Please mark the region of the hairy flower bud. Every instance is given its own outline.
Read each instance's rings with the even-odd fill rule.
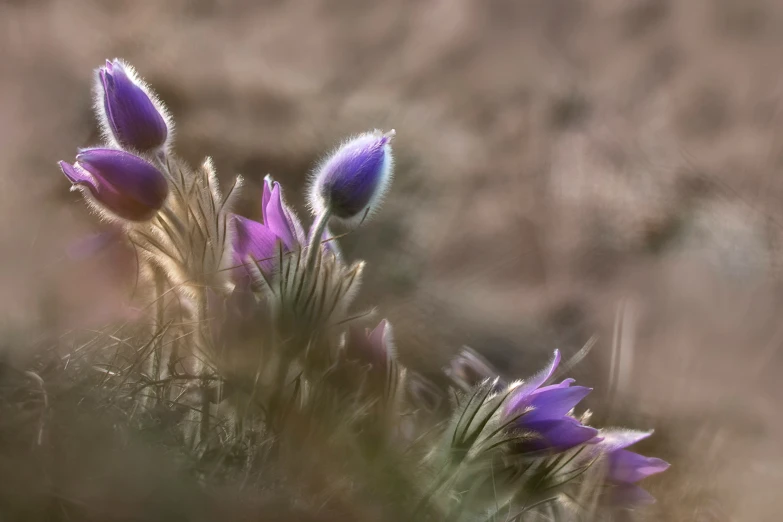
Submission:
[[[163,174],[149,162],[133,154],[123,151],[111,149],[87,149],[78,154],[73,165],[66,162],[59,163],[64,174],[77,188],[86,189],[98,206],[121,218],[133,221],[145,221],[151,219],[163,205],[168,195],[168,184]]]
[[[312,177],[309,202],[317,216],[326,213],[350,225],[357,225],[368,215],[378,207],[388,188],[392,178],[393,164],[391,141],[395,134],[393,130],[385,134],[378,131],[365,133],[351,139],[342,145],[321,164]]]
[[[96,109],[107,137],[113,139],[121,148],[142,152],[150,152],[164,147],[170,134],[169,128],[170,122],[166,110],[131,66],[119,60],[107,61],[105,66],[98,69],[98,76],[96,84]]]

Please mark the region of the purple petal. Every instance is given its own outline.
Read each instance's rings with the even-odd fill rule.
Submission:
[[[99,76],[103,90],[104,107],[109,125],[116,140],[124,148],[134,149],[142,152],[156,149],[165,143],[168,133],[166,122],[146,92],[130,78],[121,62],[116,60],[112,63],[107,62],[107,66],[99,70]]]
[[[663,472],[671,466],[668,463],[660,459],[651,457],[647,457],[627,450],[622,449],[610,453],[608,457],[608,463],[607,480],[612,482],[624,484],[632,484],[652,475]]]
[[[264,224],[272,230],[276,235],[282,239],[283,243],[288,250],[292,250],[302,243],[304,236],[304,232],[298,220],[287,207],[282,199],[282,189],[279,183],[273,181],[271,191],[266,199],[266,190],[268,181],[265,185],[265,191],[262,202],[264,204],[263,211]]]
[[[515,388],[507,402],[504,410],[505,416],[516,415],[515,411],[519,410],[525,406],[525,402],[530,394],[544,384],[552,375],[560,362],[561,356],[559,350],[555,350],[553,357],[547,366],[536,374]]]
[[[233,221],[235,229],[234,251],[236,264],[242,264],[250,262],[249,257],[256,261],[259,267],[267,274],[272,273],[275,269],[277,257],[277,243],[279,239],[268,227],[255,221],[235,215]]]
[[[63,161],[58,162],[58,163],[63,173],[73,184],[87,187],[94,196],[97,195],[97,186],[92,176],[86,171],[78,165],[72,165]]]
[[[267,212],[267,207],[271,199],[271,195],[274,182],[270,176],[266,176],[264,179],[264,185],[262,195],[262,219],[264,223],[268,223]]]
[[[596,429],[582,425],[575,419],[566,417],[558,420],[542,420],[523,424],[519,427],[531,433],[531,438],[519,444],[518,449],[523,452],[528,452],[546,450],[564,451],[589,441],[598,433]]]
[[[553,389],[557,389],[570,387],[575,381],[572,377],[564,380],[560,383],[552,385],[544,386],[538,389],[537,392],[538,393],[546,391]]]
[[[520,420],[525,424],[536,421],[541,420],[557,419],[563,417],[570,411],[585,397],[593,390],[587,387],[575,386],[576,387],[552,388],[545,390],[541,389],[530,395],[528,405],[532,409]]]

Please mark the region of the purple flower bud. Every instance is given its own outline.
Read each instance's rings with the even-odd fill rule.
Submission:
[[[142,152],[149,152],[163,147],[169,135],[169,118],[165,109],[131,66],[115,58],[115,61],[107,61],[104,67],[99,68],[96,86],[96,107],[107,135],[112,138],[121,148]]]
[[[133,154],[123,151],[111,149],[86,149],[76,156],[76,161],[73,165],[63,162],[58,163],[66,177],[77,187],[86,189],[99,206],[121,218],[133,221],[145,221],[151,219],[164,204],[169,191],[168,184],[163,174],[149,162]]]
[[[332,216],[352,225],[359,224],[367,215],[378,207],[389,186],[392,177],[393,163],[391,144],[395,131],[384,134],[378,131],[365,133],[351,139],[342,145],[323,162],[315,172],[311,182],[310,197],[310,205],[318,216],[328,211]]]

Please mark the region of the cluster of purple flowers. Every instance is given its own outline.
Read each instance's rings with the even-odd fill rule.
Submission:
[[[359,225],[378,207],[391,182],[393,166],[391,146],[395,131],[385,133],[375,130],[351,138],[326,157],[310,178],[309,205],[315,216],[309,234],[292,208],[286,203],[281,185],[270,177],[265,178],[261,199],[261,222],[226,212],[232,235],[233,279],[237,286],[248,288],[258,269],[265,279],[280,273],[282,256],[292,253],[302,257],[302,265],[315,293],[319,274],[307,275],[318,252],[329,251],[339,260],[337,248],[329,233],[330,219],[349,227]],[[498,423],[507,437],[509,453],[536,458],[575,452],[568,461],[578,466],[604,462],[606,484],[611,485],[611,494],[619,502],[647,502],[653,499],[635,483],[669,468],[667,463],[626,449],[652,433],[615,429],[598,430],[572,414],[574,409],[592,390],[567,379],[554,384],[550,382],[561,360],[558,350],[545,368],[527,380],[509,384],[500,379],[487,361],[467,348],[455,358],[445,372],[463,393],[485,384],[488,397],[503,397]],[[102,215],[130,226],[134,223],[150,221],[166,208],[174,180],[169,168],[174,124],[166,109],[131,66],[117,59],[98,69],[95,80],[95,108],[104,132],[105,146],[81,150],[73,164],[60,161],[60,167],[75,189],[81,190],[88,202]],[[384,319],[372,332],[349,326],[341,346],[341,360],[364,367],[367,387],[386,397],[401,381],[394,354],[390,324]],[[334,293],[334,302],[347,293],[340,287]]]
[[[75,163],[60,162],[60,167],[75,189],[81,189],[89,203],[105,217],[128,222],[143,222],[152,219],[164,206],[169,193],[169,183],[167,179],[166,156],[171,147],[174,122],[163,104],[129,64],[115,58],[97,70],[95,81],[95,109],[106,140],[106,147],[84,149],[77,155]],[[316,224],[309,238],[305,233],[301,221],[285,201],[280,184],[267,177],[262,194],[262,223],[237,215],[231,216],[234,235],[234,260],[238,266],[246,265],[251,257],[266,274],[275,270],[275,254],[279,244],[285,253],[305,248],[309,243],[324,241],[324,248],[336,254],[337,246],[329,240],[328,222],[331,217],[349,224],[364,219],[380,202],[391,181],[393,163],[391,145],[394,131],[384,134],[374,130],[350,139],[328,156],[313,174],[310,193],[310,205],[316,215]],[[248,278],[241,270],[234,272],[240,281]]]
[[[465,389],[494,378],[498,391],[507,390],[499,422],[513,441],[510,450],[516,454],[551,456],[582,448],[572,462],[575,466],[603,462],[605,470],[604,480],[610,488],[606,497],[615,505],[648,503],[655,501],[646,491],[636,485],[640,480],[667,470],[670,465],[661,459],[643,456],[626,448],[650,436],[652,431],[644,432],[625,429],[597,429],[586,425],[572,414],[573,410],[593,389],[574,385],[574,379],[566,379],[556,384],[546,384],[553,376],[561,360],[560,351],[555,351],[553,358],[546,367],[528,379],[507,385],[497,377],[489,364],[467,347],[452,360],[446,372],[459,387]]]

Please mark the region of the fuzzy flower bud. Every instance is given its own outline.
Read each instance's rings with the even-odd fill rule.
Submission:
[[[309,203],[317,216],[328,212],[330,216],[338,219],[349,225],[357,225],[371,212],[377,209],[387,190],[392,179],[393,163],[391,143],[395,130],[384,134],[378,131],[365,133],[351,139],[342,145],[321,164],[312,177]]]
[[[169,136],[169,118],[165,109],[131,66],[119,60],[115,59],[99,69],[96,85],[96,109],[107,137],[112,138],[121,148],[142,152],[150,152],[164,147]]]
[[[87,191],[99,207],[121,218],[133,221],[145,221],[151,219],[164,204],[169,191],[168,184],[163,174],[149,162],[133,154],[123,151],[111,149],[87,149],[78,154],[73,165],[66,162],[59,163],[64,174],[76,187]]]

